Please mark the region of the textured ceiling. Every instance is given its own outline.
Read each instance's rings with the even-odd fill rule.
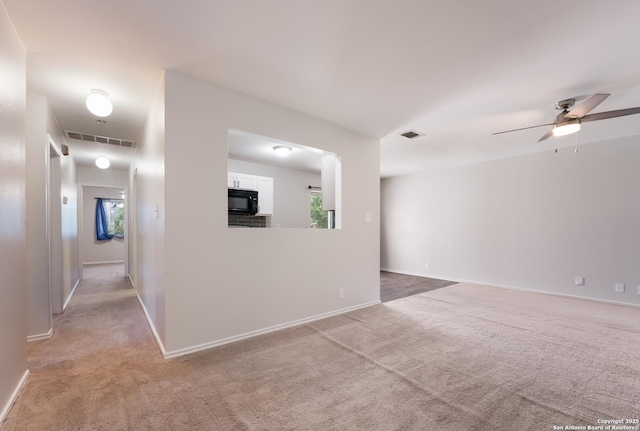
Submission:
[[[46,95],[62,129],[137,141],[163,69],[169,70],[297,110],[381,140],[381,176],[398,175],[574,145],[575,137],[556,138],[537,144],[546,128],[493,136],[492,132],[550,122],[556,114],[555,101],[571,97],[583,98],[600,91],[613,94],[593,112],[640,106],[640,24],[640,1],[617,0],[614,7],[608,2],[559,2],[555,0],[524,2],[497,0],[482,2],[463,1],[289,0],[272,1],[256,0],[213,1],[123,0],[2,0],[28,51],[28,90]],[[640,116],[590,123],[577,135],[580,143],[640,134]],[[84,99],[92,87],[109,92],[115,111],[104,125],[84,109]],[[397,135],[410,128],[426,134],[410,141]]]

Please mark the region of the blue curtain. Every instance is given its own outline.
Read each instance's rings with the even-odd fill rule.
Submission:
[[[107,217],[105,211],[102,198],[98,198],[96,205],[96,217],[95,221],[96,231],[96,236],[97,240],[101,241],[106,240],[110,240],[113,238],[113,234],[109,234],[109,225]]]

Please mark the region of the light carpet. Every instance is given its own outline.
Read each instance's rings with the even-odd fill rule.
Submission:
[[[28,344],[31,376],[1,430],[457,430],[552,430],[554,426],[594,426],[600,420],[640,418],[640,309],[468,284],[458,284],[171,360],[162,360],[133,291],[123,277],[121,267],[107,265],[89,269],[66,313],[55,317],[53,338]]]

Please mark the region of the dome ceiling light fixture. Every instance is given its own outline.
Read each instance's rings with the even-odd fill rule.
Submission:
[[[95,163],[98,168],[102,169],[106,169],[110,167],[110,162],[107,158],[103,156],[100,156],[96,158]]]
[[[113,106],[111,102],[108,97],[108,93],[101,90],[92,89],[89,96],[87,97],[86,102],[87,109],[93,114],[99,117],[106,117],[110,115],[113,110]]]
[[[279,157],[286,157],[292,150],[292,148],[291,147],[279,145],[280,146],[274,146],[273,149]]]

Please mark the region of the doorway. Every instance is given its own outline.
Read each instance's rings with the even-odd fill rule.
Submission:
[[[81,278],[84,279],[84,268],[94,265],[121,265],[124,276],[128,276],[128,230],[126,213],[127,209],[127,186],[117,186],[89,185],[84,184],[80,186],[78,226],[80,253],[80,262]],[[96,231],[97,224],[96,213],[100,205],[102,212],[101,216],[106,223],[106,231],[108,235],[99,240]]]

